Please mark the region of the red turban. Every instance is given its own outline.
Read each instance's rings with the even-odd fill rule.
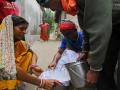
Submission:
[[[63,23],[59,24],[60,31],[64,31],[74,29],[76,29],[76,25],[72,23]]]

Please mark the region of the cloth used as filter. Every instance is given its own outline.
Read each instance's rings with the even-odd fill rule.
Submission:
[[[71,50],[67,49],[63,52],[63,54],[59,61],[58,62],[58,63],[55,69],[54,70],[50,69],[48,69],[42,73],[39,77],[41,79],[54,79],[58,80],[65,86],[69,86],[70,82],[70,78],[69,73],[66,68],[64,64],[75,62],[76,62],[78,55],[77,53]]]

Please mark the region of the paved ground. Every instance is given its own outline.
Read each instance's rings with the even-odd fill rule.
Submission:
[[[34,43],[31,47],[33,51],[37,54],[38,58],[38,63],[37,64],[44,69],[46,69],[48,65],[57,51],[59,45],[59,41],[50,41],[46,42],[38,41]]]

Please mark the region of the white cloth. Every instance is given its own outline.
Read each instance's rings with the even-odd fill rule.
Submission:
[[[55,70],[48,69],[47,71],[43,72],[39,78],[46,79],[55,79],[60,81],[64,86],[68,86],[69,84],[70,79],[68,71],[67,71],[65,67],[63,70],[63,67],[60,71],[60,69],[53,69]]]
[[[58,65],[61,64],[63,65],[69,63],[76,62],[78,57],[78,54],[75,52],[71,50],[67,49],[66,48],[62,55],[58,63]]]
[[[42,73],[39,77],[41,79],[54,79],[58,80],[65,86],[69,86],[70,77],[68,72],[64,64],[75,62],[76,62],[78,55],[77,53],[71,50],[66,49],[63,53],[59,61],[58,62],[58,63],[55,69],[53,70],[49,69]]]

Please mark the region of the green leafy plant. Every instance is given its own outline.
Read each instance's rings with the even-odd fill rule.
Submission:
[[[49,25],[49,34],[55,31],[56,27],[56,24],[54,20],[54,12],[49,9],[45,9],[43,13],[43,18],[42,16],[43,22],[47,22]]]

